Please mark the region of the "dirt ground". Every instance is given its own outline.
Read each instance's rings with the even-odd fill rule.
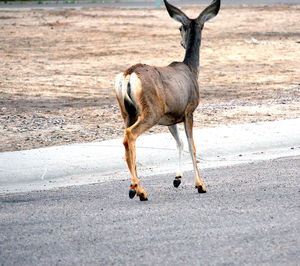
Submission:
[[[0,11],[0,151],[10,151],[35,148],[70,143],[78,143],[103,140],[123,136],[123,124],[114,94],[113,85],[115,75],[136,63],[144,63],[159,66],[182,60],[184,51],[180,44],[179,25],[169,17],[165,9],[157,10],[123,10],[111,8],[88,8],[83,9],[68,9]],[[217,18],[207,24],[203,30],[201,53],[201,72],[199,78],[201,93],[201,102],[195,114],[195,127],[211,127],[226,124],[276,120],[300,117],[300,26],[299,21],[300,5],[288,6],[222,8]],[[196,17],[203,8],[190,7],[183,10],[192,17]],[[156,126],[149,133],[166,131],[166,127]]]

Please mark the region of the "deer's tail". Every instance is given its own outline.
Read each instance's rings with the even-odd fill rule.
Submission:
[[[136,121],[136,119],[138,115],[138,105],[137,103],[138,93],[140,89],[140,81],[136,74],[134,73],[133,73],[129,75],[125,75],[124,73],[120,73],[116,78],[115,85],[115,90],[118,101],[122,112],[129,120],[130,121]]]

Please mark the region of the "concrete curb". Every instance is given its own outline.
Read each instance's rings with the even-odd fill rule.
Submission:
[[[77,144],[21,151],[0,153],[0,194],[48,189],[66,186],[105,182],[116,179],[129,179],[129,174],[124,159],[124,150],[121,138],[112,140],[82,144]],[[200,168],[212,168],[229,165],[247,163],[258,160],[265,160],[283,157],[300,155],[300,118],[281,121],[225,126],[214,128],[197,129],[194,131],[195,141],[198,151],[197,156]],[[177,152],[175,142],[170,134],[165,133],[155,135],[141,136],[137,141],[137,148],[138,170],[140,177],[155,175],[160,173],[175,172],[177,164]],[[193,170],[185,138],[181,131],[185,146],[183,157],[184,170]]]

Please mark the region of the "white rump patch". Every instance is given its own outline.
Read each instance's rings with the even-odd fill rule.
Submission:
[[[142,85],[141,87],[141,82],[137,75],[134,72],[130,75],[124,76],[124,73],[120,73],[116,76],[115,83],[115,89],[116,95],[119,100],[119,101],[122,105],[125,99],[131,102],[136,100],[137,96],[141,91]],[[130,90],[131,92],[129,96],[128,94],[128,83],[130,83]]]
[[[139,78],[136,73],[132,73],[130,76],[130,81],[131,89],[133,93],[133,95],[136,99],[137,94],[139,94],[141,92],[142,88],[141,82]]]
[[[123,82],[124,78],[123,73],[120,73],[116,76],[115,81],[115,92],[117,96],[119,99],[123,98],[122,96],[123,94],[122,89],[123,91],[122,87],[123,89]]]

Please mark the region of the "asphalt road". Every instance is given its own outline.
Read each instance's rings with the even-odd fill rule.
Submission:
[[[198,194],[192,187],[192,173],[188,173],[185,184],[176,189],[172,186],[173,175],[144,178],[142,182],[149,195],[149,202],[140,202],[137,197],[132,200],[128,198],[129,180],[107,182],[107,183],[20,194],[12,194],[0,197],[0,265],[299,265],[300,257],[300,200],[300,157],[296,157],[215,169],[203,170],[205,180],[208,186],[208,194]]]

